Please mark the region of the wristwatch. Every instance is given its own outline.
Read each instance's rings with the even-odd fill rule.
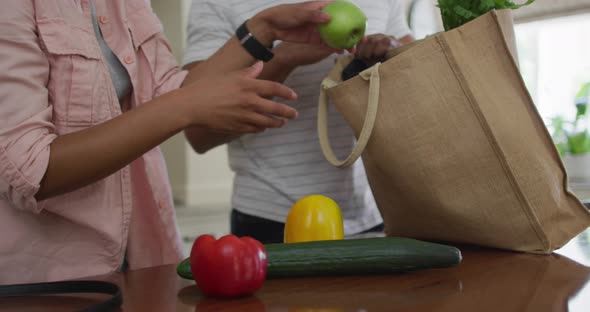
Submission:
[[[272,51],[257,40],[254,36],[248,29],[246,24],[248,20],[246,20],[236,31],[236,35],[241,44],[255,59],[260,60],[264,62],[268,62],[272,59],[274,55]]]

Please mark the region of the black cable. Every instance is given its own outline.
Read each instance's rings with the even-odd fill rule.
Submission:
[[[62,282],[52,282],[44,283],[22,284],[8,285],[0,286],[0,298],[9,297],[17,297],[37,295],[60,294],[83,293],[97,293],[111,295],[109,299],[80,310],[80,312],[101,312],[112,311],[118,308],[122,305],[122,294],[118,286],[112,283],[100,281],[64,281]]]

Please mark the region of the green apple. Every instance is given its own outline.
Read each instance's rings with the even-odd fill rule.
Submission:
[[[349,1],[343,0],[337,0],[326,6],[323,11],[331,15],[331,19],[328,23],[320,25],[318,28],[321,38],[331,47],[337,49],[349,49],[356,45],[363,37],[366,31],[367,17],[359,7]]]

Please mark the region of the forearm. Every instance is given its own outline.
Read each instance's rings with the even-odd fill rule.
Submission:
[[[188,68],[189,72],[182,86],[190,84],[195,81],[201,79],[205,79],[210,76],[215,75],[221,75],[241,69],[245,68],[253,64],[255,60],[240,44],[236,37],[234,35],[227,43],[208,59]]]
[[[215,53],[208,59],[191,68],[184,84],[189,84],[193,81],[209,76],[227,73],[242,69],[252,65],[257,60],[243,48],[235,35],[234,35]],[[257,39],[265,46],[270,46],[275,39],[275,35],[269,31],[265,23],[254,18],[248,22],[248,26],[251,32],[255,34]]]
[[[289,75],[298,67],[287,61],[282,59],[282,55],[276,53],[275,56],[270,62],[266,63],[262,73],[259,77],[259,79],[274,81],[282,83],[289,77]]]
[[[184,133],[187,140],[192,147],[197,153],[202,154],[215,147],[231,142],[231,141],[240,137],[241,135],[216,132],[202,127],[192,127],[185,129]],[[266,63],[263,71],[259,77],[259,79],[269,80],[279,82],[283,82],[290,75],[294,68],[291,66],[284,66],[277,60],[271,60],[270,62]],[[205,62],[200,62],[189,67],[189,75],[183,84],[189,84],[193,81],[197,81],[202,73],[201,66],[206,65]]]
[[[239,138],[242,135],[217,132],[213,131],[209,129],[198,127],[193,127],[185,129],[184,134],[187,140],[195,152],[199,154],[203,154],[212,149],[216,147],[230,142],[235,139]]]
[[[72,191],[95,182],[112,174],[127,165],[140,156],[182,130],[190,121],[177,109],[169,107],[173,103],[183,100],[179,92],[172,92],[125,113],[118,117],[99,125],[77,132],[58,137],[50,146],[50,155],[48,167],[35,198],[41,200]]]
[[[202,127],[189,127],[184,130],[184,134],[187,140],[195,152],[202,154],[215,147],[225,144],[240,136],[238,135],[232,135],[225,133],[218,132]],[[201,67],[206,62],[193,63],[185,67],[189,72],[183,84],[183,86],[189,85],[199,79],[203,78],[202,75]]]
[[[225,74],[251,66],[256,61],[241,45],[235,35],[228,42],[206,61],[199,62],[187,67],[189,72],[182,86],[188,85],[200,79],[206,79],[206,77],[213,75]],[[206,128],[200,127],[191,127],[184,130],[185,136],[192,147],[197,153],[202,154],[213,148],[227,143],[241,135],[216,132]],[[282,68],[277,60],[275,59],[270,62],[266,63],[262,73],[259,77],[261,79],[281,82],[285,80],[293,69]]]

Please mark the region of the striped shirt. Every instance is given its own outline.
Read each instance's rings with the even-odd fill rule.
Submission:
[[[358,161],[355,165],[347,169],[334,168],[326,161],[320,148],[317,133],[317,118],[319,87],[322,80],[332,68],[337,57],[333,55],[316,64],[297,68],[284,83],[296,91],[299,100],[286,103],[298,109],[299,117],[280,129],[270,129],[260,134],[246,135],[230,143],[228,148],[230,167],[235,172],[232,199],[233,208],[247,214],[283,223],[291,207],[298,199],[311,194],[322,194],[334,199],[341,209],[344,220],[345,234],[349,235],[358,233],[380,224],[382,220],[368,183],[362,162]],[[187,47],[184,59],[185,64],[206,59],[214,53],[233,35],[236,28],[245,20],[263,9],[280,4],[300,2],[284,0],[193,0],[189,18]],[[368,17],[367,34],[384,33],[400,38],[410,33],[401,1],[397,0],[354,0]],[[339,157],[344,158],[351,150],[355,141],[353,132],[341,116],[332,108],[329,114],[329,130],[332,146]]]

